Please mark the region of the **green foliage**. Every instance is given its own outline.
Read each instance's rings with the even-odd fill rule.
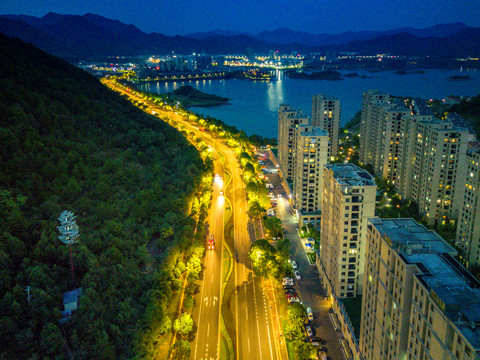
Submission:
[[[173,326],[174,330],[180,334],[181,335],[188,335],[193,329],[194,324],[194,320],[193,319],[189,313],[182,313],[179,318],[175,320]]]
[[[159,328],[159,334],[163,334],[162,335],[168,332],[172,329],[172,323],[171,318],[167,315],[165,314],[162,319]]]
[[[271,237],[281,237],[283,234],[283,228],[281,220],[276,217],[268,217],[263,221],[264,225],[264,226],[268,233]]]
[[[294,341],[298,336],[298,327],[290,324],[287,324],[285,327],[284,331],[284,335],[287,341]]]
[[[256,198],[254,198],[250,200],[248,204],[249,205],[249,209],[248,211],[250,216],[253,217],[257,217],[261,215],[265,210],[261,205],[258,199]]]
[[[190,296],[186,296],[184,300],[183,305],[186,310],[191,310],[193,307],[195,303],[195,302],[193,297],[189,295]]]
[[[299,360],[303,360],[316,359],[317,352],[316,347],[309,342],[306,342],[302,340],[296,340],[295,342],[296,350],[296,354]]]
[[[348,130],[361,123],[361,110],[360,110],[355,113],[354,117],[345,124],[344,128]]]
[[[116,94],[109,91],[95,78],[59,59],[50,56],[21,41],[0,36],[0,199],[0,336],[2,340],[0,358],[53,358],[65,356],[64,343],[68,342],[73,358],[117,359],[150,358],[149,350],[158,336],[157,319],[162,319],[171,293],[178,285],[171,275],[170,255],[188,247],[189,200],[200,184],[205,167],[196,150],[173,128],[147,115]],[[57,218],[64,208],[75,212],[80,230],[79,243],[72,248],[78,286],[83,286],[84,293],[72,318],[60,331],[58,323],[62,306],[62,292],[71,290],[68,248],[58,241]],[[27,303],[26,286],[30,286],[31,302]],[[169,271],[163,271],[162,261],[167,262]],[[180,263],[176,269],[183,272]]]
[[[195,282],[189,282],[185,288],[185,294],[192,296],[193,295],[197,294],[199,291],[200,285]]]
[[[303,305],[299,303],[292,303],[287,312],[289,321],[296,326],[301,325],[304,323],[305,317],[305,309]]]
[[[189,359],[190,355],[190,351],[191,351],[189,342],[185,340],[177,340],[173,346],[172,346],[169,359],[176,360],[184,360]]]
[[[468,101],[464,99],[458,104],[453,105],[448,111],[451,112],[456,112],[463,116],[467,119],[471,121],[473,128],[477,135],[477,139],[480,134],[480,94],[479,94]]]
[[[284,275],[288,256],[289,240],[283,241],[278,244],[278,248],[273,247],[266,239],[261,239],[254,242],[250,247],[249,254],[255,274],[261,276],[278,278]]]

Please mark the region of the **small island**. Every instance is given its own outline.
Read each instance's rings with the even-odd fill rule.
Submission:
[[[328,70],[324,71],[318,72],[313,72],[309,74],[304,72],[300,72],[291,71],[287,72],[287,74],[290,78],[295,79],[319,80],[342,80],[342,76],[340,72],[336,71]]]
[[[395,74],[400,75],[420,74],[425,74],[425,71],[423,70],[415,70],[411,71],[401,70],[397,70],[395,73]]]
[[[453,75],[448,78],[448,80],[453,81],[465,81],[472,80],[472,78],[467,75],[463,76],[459,75]]]
[[[218,106],[227,104],[231,99],[211,94],[204,93],[188,85],[186,85],[166,94],[170,98],[181,102],[183,106],[187,108],[192,107],[205,107]]]

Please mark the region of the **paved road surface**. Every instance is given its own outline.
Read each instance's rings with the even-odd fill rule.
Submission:
[[[232,174],[232,187],[224,196],[229,196],[232,203],[234,224],[234,255],[235,259],[234,270],[236,289],[235,315],[236,327],[235,342],[236,359],[277,360],[277,353],[268,303],[259,281],[253,274],[248,254],[251,242],[248,230],[248,221],[246,197],[240,169],[233,150],[229,148],[219,139],[208,133],[200,132],[197,125],[189,123],[179,114],[173,111],[168,111],[149,103],[150,111],[154,111],[159,116],[166,116],[201,137],[218,152],[222,152],[226,156],[224,170]],[[201,302],[196,320],[198,327],[197,335],[192,347],[192,359],[208,360],[219,359],[219,319],[222,300],[220,296],[221,280],[221,239],[223,239],[223,201],[217,187],[214,191],[210,226],[216,238],[216,250],[207,252],[205,262],[206,268],[201,289]],[[147,103],[146,99],[115,85],[113,81],[103,80],[106,84],[134,100]],[[215,165],[215,171],[222,174],[221,166],[216,160]]]
[[[338,342],[343,337],[340,331],[335,331],[328,316],[330,305],[329,301],[325,301],[325,293],[321,285],[320,279],[309,262],[306,255],[305,248],[297,232],[298,224],[298,217],[293,216],[293,210],[288,201],[288,195],[285,191],[279,174],[268,174],[268,182],[275,186],[274,193],[283,195],[278,200],[276,211],[276,216],[282,220],[282,224],[287,230],[285,237],[291,240],[290,255],[290,259],[296,261],[302,279],[297,281],[297,287],[302,303],[307,307],[311,307],[314,315],[313,326],[317,336],[325,340],[325,346],[330,360],[343,360],[344,356],[342,350],[337,346]],[[268,160],[266,163],[266,167],[271,169],[275,167],[272,161]]]

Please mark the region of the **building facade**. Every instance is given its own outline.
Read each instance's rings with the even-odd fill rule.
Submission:
[[[330,164],[324,166],[323,200],[322,204],[320,258],[322,264],[321,277],[328,296],[332,294],[338,298],[355,297],[362,294],[364,267],[365,240],[367,225],[367,219],[375,216],[376,186],[374,179],[369,173],[353,164],[345,164]]]
[[[338,153],[338,142],[341,113],[341,107],[340,100],[337,98],[332,96],[321,94],[312,96],[312,110],[311,125],[318,127],[328,132],[329,136],[329,140],[328,157],[336,157]]]
[[[459,209],[463,200],[463,189],[466,173],[466,152],[470,134],[466,129],[454,127],[452,123],[437,121],[417,122],[415,157],[412,174],[411,197],[418,204],[420,213],[428,224],[446,224],[457,219]]]
[[[309,125],[309,120],[308,116],[302,114],[302,111],[295,109],[288,105],[282,104],[279,109],[278,116],[278,159],[283,171],[284,175],[289,181],[293,181],[294,167],[294,161],[296,148],[295,137],[296,128],[300,125]]]
[[[360,146],[359,150],[360,152],[359,156],[360,160],[363,164],[367,164],[372,163],[373,155],[371,141],[372,143],[372,127],[373,123],[372,119],[376,117],[373,112],[377,109],[373,106],[376,105],[390,102],[390,94],[382,93],[378,90],[369,90],[363,93],[362,98],[361,122],[360,125]]]
[[[328,152],[329,138],[327,132],[317,127],[305,125],[299,125],[296,129],[294,142],[296,146],[294,161],[295,167],[293,174],[293,185],[294,201],[300,216],[300,224],[311,223],[318,228],[320,217],[320,212],[322,201],[323,177],[323,166],[328,163]]]
[[[359,345],[365,359],[373,360],[388,359],[478,359],[480,354],[480,289],[480,283],[455,260],[456,251],[437,234],[427,229],[412,219],[370,219],[367,232],[367,242],[363,297],[362,302],[362,316]]]
[[[395,188],[402,198],[411,199],[412,197],[412,188],[413,170],[415,165],[416,157],[417,129],[417,124],[421,121],[428,122],[433,120],[433,115],[429,114],[417,114],[415,115],[411,115],[402,122],[400,128],[400,137],[397,172],[397,175],[395,183]]]
[[[457,226],[456,243],[464,252],[464,258],[468,267],[480,265],[480,149],[467,150],[466,161],[467,170],[463,188],[463,201],[460,208]]]

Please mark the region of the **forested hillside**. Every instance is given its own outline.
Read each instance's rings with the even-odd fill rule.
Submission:
[[[189,201],[202,177],[205,166],[197,151],[173,128],[148,116],[117,95],[104,88],[96,78],[17,39],[10,39],[0,34],[0,359],[129,359],[141,356],[146,341],[141,338],[153,320],[161,321],[163,302],[168,301],[173,286],[147,250],[155,245],[161,258],[173,246],[180,247],[191,234],[191,219],[186,216]],[[72,246],[77,284],[71,284],[68,247],[58,239],[58,216],[65,209],[75,212],[80,230],[79,242]],[[72,319],[63,325],[59,324],[64,292],[73,289],[74,285],[83,287],[84,294]],[[28,302],[26,287],[30,289]]]
[[[471,98],[469,101],[463,100],[458,104],[453,105],[448,111],[451,112],[456,112],[460,114],[470,121],[477,135],[477,138],[480,137],[480,94]]]

